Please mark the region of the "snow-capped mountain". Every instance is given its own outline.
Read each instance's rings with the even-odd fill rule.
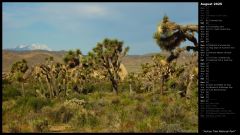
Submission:
[[[20,51],[24,51],[39,50],[43,50],[52,51],[52,49],[50,49],[47,45],[43,44],[33,44],[29,45],[20,45],[14,48],[9,49],[9,50]]]

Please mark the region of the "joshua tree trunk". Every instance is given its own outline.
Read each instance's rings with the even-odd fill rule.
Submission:
[[[67,94],[67,83],[66,79],[63,80],[64,92],[64,96],[68,95]]]
[[[164,83],[165,79],[164,76],[161,80],[161,92],[160,90],[161,95],[163,95],[164,87]]]
[[[42,80],[39,78],[38,80],[40,84],[40,91],[42,95],[46,98],[46,92],[44,90],[44,86]]]
[[[132,86],[130,82],[129,86],[130,94],[132,94]]]
[[[46,81],[47,83],[50,96],[50,100],[51,98],[52,100],[53,96],[51,85],[46,77]]]
[[[113,92],[117,94],[118,96],[118,79],[119,81],[118,73],[115,69],[115,71],[111,71],[111,69],[108,69],[108,72],[110,76],[109,77],[112,84],[113,90]]]
[[[24,83],[23,81],[21,84],[22,88],[23,96],[25,96]]]
[[[53,91],[56,95],[57,97],[59,94],[59,88],[58,90],[56,79],[53,77],[52,81]]]
[[[115,79],[111,79],[112,84],[113,88],[113,90],[117,95],[118,93],[118,81]]]

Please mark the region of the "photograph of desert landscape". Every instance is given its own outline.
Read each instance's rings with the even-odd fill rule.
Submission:
[[[3,38],[2,51],[2,133],[53,133],[60,132],[68,133],[122,132],[131,132],[142,133],[146,132],[159,133],[198,132],[198,4],[193,2],[179,3],[175,2],[141,3],[126,3],[122,2],[114,3],[108,2],[104,3],[84,2],[69,3],[65,2],[53,3],[31,3],[3,2],[2,7]]]

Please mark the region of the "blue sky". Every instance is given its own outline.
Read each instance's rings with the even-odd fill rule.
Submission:
[[[198,7],[197,3],[116,3],[84,3],[3,3],[3,48],[13,48],[19,45],[41,44],[46,45],[53,50],[66,50],[78,48],[85,54],[91,50],[95,46],[97,42],[101,42],[105,38],[115,38],[124,41],[125,46],[130,46],[129,54],[145,54],[161,51],[153,39],[153,34],[156,30],[157,25],[165,14],[169,16],[171,21],[181,24],[198,24]]]

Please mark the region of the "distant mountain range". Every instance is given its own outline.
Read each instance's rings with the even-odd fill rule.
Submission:
[[[32,65],[43,63],[45,62],[45,58],[52,56],[56,62],[64,63],[63,59],[66,52],[67,51],[56,51],[38,50],[23,50],[19,51],[11,50],[4,49],[3,51],[2,49],[2,70],[3,72],[7,72],[10,71],[12,64],[17,61],[24,59],[28,62],[29,67],[34,66]],[[140,71],[141,65],[142,64],[148,62],[150,62],[151,56],[146,55],[128,55],[123,59],[123,63],[126,67],[129,73],[130,72],[136,72]]]
[[[10,50],[5,50],[7,49],[2,50],[2,70],[3,72],[7,72],[10,71],[12,64],[17,61],[24,59],[28,62],[29,67],[30,67],[36,64],[43,63],[45,62],[45,58],[52,56],[54,59],[54,61],[62,63],[64,62],[63,59],[66,52],[67,51],[57,51],[37,50],[39,49],[32,50],[24,50],[24,48],[29,48],[31,49],[31,47],[21,46],[23,47],[17,47],[21,50],[20,51]],[[137,72],[141,71],[141,65],[148,62],[149,63],[153,62],[152,61],[150,57],[158,53],[150,53],[152,54],[136,55],[127,55],[127,56],[123,58],[123,63],[126,67],[128,72]],[[187,62],[193,58],[190,53],[184,52],[186,53],[182,53],[177,61],[179,64],[183,64],[186,62]],[[167,52],[161,52],[162,55],[167,55]],[[194,55],[194,59],[196,59],[199,57],[195,56]]]
[[[26,51],[41,50],[52,51],[52,49],[50,49],[47,45],[43,44],[33,44],[29,45],[20,45],[14,48],[9,48],[4,50],[20,51]]]

